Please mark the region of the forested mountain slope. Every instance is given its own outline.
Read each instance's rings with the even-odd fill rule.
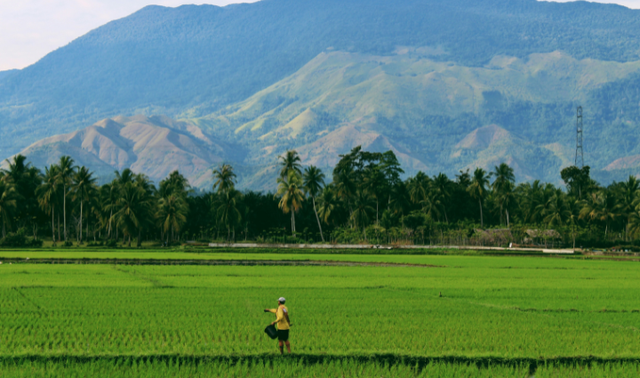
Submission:
[[[585,106],[585,137],[588,163],[600,170],[621,156],[640,154],[640,148],[634,141],[639,132],[637,123],[639,96],[618,87],[624,83],[633,83],[640,70],[640,62],[618,63],[588,59],[578,60],[563,53],[533,54],[523,59],[499,55],[483,66],[470,67],[426,58],[418,52],[407,49],[395,55],[379,56],[340,52],[322,53],[296,73],[244,101],[207,116],[195,120],[204,130],[223,140],[233,140],[248,146],[247,163],[266,164],[275,162],[275,157],[289,149],[297,149],[308,162],[329,169],[335,164],[338,155],[358,145],[377,151],[394,150],[410,174],[420,170],[433,174],[482,167],[489,170],[504,160],[514,167],[519,180],[542,179],[558,183],[560,169],[572,163],[575,143],[575,108],[579,103]],[[629,95],[628,106],[617,99]],[[606,127],[602,127],[601,120],[606,120]]]
[[[19,71],[17,70],[8,70],[4,71],[0,71],[0,80],[2,80],[10,75],[15,73]]]
[[[193,120],[221,141],[241,144],[251,150],[250,156],[235,163],[244,164],[250,172],[263,170],[265,162],[272,162],[285,145],[298,147],[320,164],[322,145],[336,142],[330,134],[339,129],[345,135],[378,135],[372,145],[393,146],[414,169],[442,170],[451,173],[480,159],[485,162],[506,158],[528,160],[526,156],[497,155],[475,158],[456,153],[455,146],[475,129],[495,125],[512,134],[545,162],[521,170],[526,177],[549,178],[567,158],[565,153],[571,142],[571,118],[576,104],[581,101],[601,134],[593,135],[590,157],[599,170],[618,158],[639,154],[632,139],[623,136],[635,132],[638,98],[634,62],[640,60],[640,12],[613,5],[506,0],[264,0],[256,3],[218,7],[212,6],[148,7],[130,16],[98,28],[19,72],[0,78],[0,155],[6,157],[45,137],[71,132],[106,118],[144,114]],[[297,84],[295,94],[273,89],[325,59],[343,56],[346,71],[355,69],[359,74],[340,85],[352,92],[340,93],[337,87],[312,87],[312,76]],[[341,98],[355,100],[358,107],[349,112],[328,102]],[[254,100],[275,113],[247,108],[248,101]],[[555,67],[546,64],[558,64],[567,77],[553,75]],[[544,57],[541,68],[536,67],[538,57]],[[549,54],[557,54],[559,61],[554,63]],[[228,129],[222,120],[229,116]],[[267,91],[273,97],[259,97]],[[341,67],[328,67],[335,73]]]

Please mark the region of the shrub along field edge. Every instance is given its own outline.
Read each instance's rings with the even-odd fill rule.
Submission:
[[[80,252],[91,253],[105,253],[109,252],[118,253],[126,252],[143,254],[148,253],[181,253],[204,254],[222,254],[226,253],[241,254],[287,254],[310,255],[318,254],[325,255],[402,255],[475,255],[498,256],[557,256],[552,253],[544,253],[540,250],[523,251],[519,250],[491,250],[469,249],[449,249],[445,248],[433,249],[429,248],[423,249],[376,249],[372,248],[352,249],[335,249],[301,248],[282,248],[266,247],[248,248],[222,247],[214,248],[188,245],[177,248],[132,248],[90,247],[32,248],[0,248],[0,254],[9,252],[68,253]],[[572,256],[581,255],[577,250]]]
[[[352,261],[312,260],[275,260],[271,259],[257,260],[238,260],[218,259],[212,260],[202,259],[198,260],[178,259],[120,259],[98,258],[85,258],[80,259],[62,258],[36,258],[32,259],[16,258],[3,258],[1,263],[24,264],[79,264],[92,265],[96,264],[105,265],[169,265],[192,266],[352,266],[397,267],[440,268],[446,267],[442,265],[422,264],[414,264],[398,262],[374,262]]]

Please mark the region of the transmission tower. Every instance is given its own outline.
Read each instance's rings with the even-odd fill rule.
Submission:
[[[576,141],[576,147],[575,166],[582,169],[584,165],[583,150],[583,116],[582,112],[583,110],[580,105],[577,109],[577,115],[576,128],[577,132]]]

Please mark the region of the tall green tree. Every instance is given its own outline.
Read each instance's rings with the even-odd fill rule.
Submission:
[[[332,223],[331,221],[334,217],[335,211],[339,205],[339,201],[335,193],[335,191],[331,185],[327,185],[322,192],[319,203],[318,213],[323,222],[328,225]]]
[[[165,198],[173,194],[180,196],[186,199],[191,190],[191,187],[187,179],[177,170],[170,173],[168,177],[161,181],[159,185],[158,193],[161,197]],[[134,181],[138,178],[134,177]]]
[[[593,192],[586,196],[586,197],[582,202],[582,207],[579,215],[580,219],[584,219],[599,222],[605,225],[605,229],[604,236],[606,237],[611,224],[619,215],[616,210],[615,197],[606,189],[602,189],[597,192]]]
[[[240,202],[242,198],[242,194],[238,191],[232,188],[227,190],[226,190],[220,194],[216,203],[216,208],[215,212],[220,222],[226,226],[228,232],[227,237],[228,241],[235,240],[235,229],[240,223],[242,219],[242,214],[240,208]]]
[[[392,186],[390,192],[390,199],[389,210],[394,214],[400,217],[404,215],[408,215],[411,211],[412,204],[411,201],[409,191],[406,184],[404,182],[400,182],[397,184]]]
[[[278,189],[275,195],[276,198],[280,198],[279,207],[285,214],[290,213],[291,215],[291,226],[292,234],[295,238],[296,234],[295,213],[301,209],[304,199],[303,184],[302,179],[295,169],[292,169],[288,171],[287,179],[278,178]]]
[[[289,150],[283,155],[279,157],[279,163],[281,168],[280,175],[280,179],[286,179],[291,171],[295,172],[298,176],[302,176],[301,165],[301,160],[299,155],[297,151],[293,150]]]
[[[0,218],[2,221],[2,237],[5,238],[6,236],[6,229],[7,225],[11,226],[13,216],[17,208],[17,195],[14,184],[9,180],[0,180]]]
[[[415,176],[407,181],[407,185],[409,192],[411,201],[416,204],[419,204],[425,201],[428,197],[431,185],[431,178],[420,170]]]
[[[13,182],[16,192],[17,207],[14,216],[19,227],[25,227],[29,224],[33,225],[34,233],[34,238],[37,237],[36,230],[38,224],[33,224],[35,219],[40,215],[40,209],[37,199],[36,191],[42,181],[41,172],[30,164],[25,156],[19,154],[15,156],[10,160],[7,160],[8,168],[5,172],[6,176]]]
[[[38,187],[37,192],[38,201],[41,208],[49,214],[51,214],[51,219],[52,241],[55,245],[56,241],[55,234],[55,211],[58,201],[60,190],[61,189],[59,185],[58,178],[57,166],[53,165],[49,167],[45,167],[44,181],[41,186]]]
[[[93,176],[93,173],[89,171],[89,169],[84,166],[78,168],[76,173],[72,176],[72,185],[71,189],[74,195],[73,199],[79,201],[80,205],[79,242],[83,243],[83,211],[85,202],[90,201],[96,201],[98,190],[95,184],[96,180]]]
[[[616,209],[619,214],[626,220],[625,231],[625,240],[628,240],[628,236],[631,219],[631,216],[636,208],[640,203],[640,183],[637,178],[633,176],[629,176],[628,180],[613,186],[614,193],[617,202]]]
[[[113,180],[112,182],[104,185],[100,188],[101,221],[102,227],[106,231],[108,240],[112,238],[114,234],[113,230],[114,216],[119,210],[119,205],[118,201],[120,197],[120,186],[117,180]]]
[[[370,218],[370,214],[374,212],[373,203],[373,198],[367,192],[363,191],[357,191],[354,202],[354,210],[351,216],[355,227],[362,230],[364,238],[366,239],[366,226],[368,225]]]
[[[325,184],[325,176],[323,172],[318,168],[312,165],[306,168],[303,177],[303,186],[304,190],[308,196],[312,199],[313,208],[316,218],[322,242],[325,241],[321,225],[316,206],[316,198],[322,191]]]
[[[74,161],[71,157],[67,156],[62,156],[59,161],[57,170],[58,176],[57,176],[59,185],[63,186],[62,187],[63,207],[64,240],[67,241],[66,213],[67,208],[66,201],[69,189],[71,185],[72,179],[74,172]]]
[[[513,201],[513,189],[515,181],[514,170],[505,163],[501,163],[500,165],[495,167],[493,174],[495,178],[492,184],[500,210],[500,218],[503,219],[503,214],[506,218],[507,227],[509,227],[509,206]]]
[[[572,222],[572,212],[570,200],[566,194],[560,189],[555,189],[554,195],[549,199],[541,212],[545,223],[550,227],[560,227]]]
[[[393,186],[401,183],[401,175],[404,174],[404,170],[401,167],[401,165],[393,151],[390,150],[379,155],[374,155],[374,158],[379,158],[379,162],[378,165],[383,173],[390,186]]]
[[[446,209],[451,196],[452,183],[446,175],[440,172],[434,179],[432,183],[433,189],[439,198],[440,205],[446,221],[448,224],[448,217]]]
[[[171,240],[175,240],[175,235],[181,231],[182,227],[186,222],[186,217],[188,213],[188,206],[184,198],[176,194],[172,194],[167,197],[161,198],[159,202],[159,217],[160,224],[166,236],[167,242],[169,242],[169,235],[171,235]]]
[[[543,186],[539,180],[536,180],[531,183],[527,182],[520,185],[516,188],[516,193],[519,198],[519,204],[521,216],[524,222],[534,224],[538,223],[541,211],[546,204],[544,197],[544,190]]]
[[[474,172],[473,177],[469,186],[467,190],[471,197],[478,200],[480,212],[481,226],[484,229],[483,205],[483,201],[486,196],[490,177],[484,169],[480,168],[476,168]]]
[[[567,186],[570,193],[580,200],[582,199],[584,193],[590,191],[592,184],[590,176],[590,167],[586,166],[579,168],[575,166],[565,167],[561,172],[561,177]]]
[[[376,224],[379,224],[379,207],[380,199],[386,200],[385,194],[389,192],[389,182],[386,178],[384,173],[379,166],[373,166],[372,168],[365,171],[363,179],[362,188],[374,198],[376,203]]]
[[[235,188],[236,179],[236,175],[233,170],[232,166],[228,164],[224,164],[218,168],[213,170],[213,176],[215,181],[212,189],[216,191],[220,194],[226,193],[226,192]]]
[[[337,174],[337,176],[334,172],[334,177],[335,193],[343,202],[348,210],[350,215],[352,212],[352,200],[357,190],[357,183],[355,179],[355,176],[353,171],[344,170]]]
[[[128,238],[128,245],[131,246],[131,240],[134,235],[138,234],[137,246],[141,247],[141,232],[145,225],[153,216],[151,197],[140,186],[133,182],[126,182],[120,189],[120,197],[118,201],[119,211],[114,214],[118,227],[120,227]]]
[[[115,172],[115,182],[121,186],[123,186],[128,183],[132,183],[133,182],[135,178],[135,174],[131,169],[127,168],[125,168],[122,172],[116,171]]]
[[[442,217],[441,211],[442,205],[441,207],[440,197],[436,191],[430,190],[424,200],[421,201],[421,204],[423,213],[433,220],[440,221],[441,215]]]

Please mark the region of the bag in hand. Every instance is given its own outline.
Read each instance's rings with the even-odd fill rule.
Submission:
[[[275,326],[274,325],[270,325],[265,328],[265,333],[272,339],[276,339],[278,336],[277,330]]]

